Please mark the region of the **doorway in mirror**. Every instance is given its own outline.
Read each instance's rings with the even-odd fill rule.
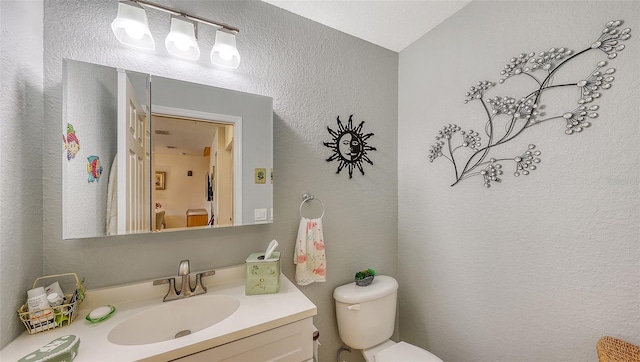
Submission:
[[[155,187],[151,192],[156,215],[154,229],[158,231],[189,227],[234,226],[234,195],[235,171],[237,167],[234,146],[236,125],[232,122],[221,121],[219,115],[196,115],[203,118],[195,118],[193,113],[159,107],[164,112],[160,112],[152,106],[152,168],[154,173],[164,175],[163,188]],[[196,223],[192,220],[196,214],[205,221]],[[158,215],[162,215],[161,221]]]

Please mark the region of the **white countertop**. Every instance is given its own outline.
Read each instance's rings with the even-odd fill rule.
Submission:
[[[78,354],[73,362],[96,361],[126,361],[141,360],[150,361],[161,360],[165,361],[217,346],[242,338],[316,315],[316,306],[283,275],[280,275],[280,292],[275,294],[245,296],[244,265],[226,268],[216,269],[216,275],[204,278],[203,282],[209,291],[204,295],[217,294],[235,296],[241,301],[237,311],[229,317],[210,327],[178,339],[143,345],[133,346],[116,345],[106,339],[110,330],[129,317],[148,308],[161,305],[163,296],[167,293],[168,284],[153,287],[152,281],[121,286],[91,290],[87,291],[86,296],[76,320],[70,325],[30,335],[26,331],[0,351],[0,361],[15,361],[61,336],[72,334],[80,338]],[[96,307],[109,304],[115,306],[117,310],[113,316],[103,322],[92,324],[85,320],[85,316]]]

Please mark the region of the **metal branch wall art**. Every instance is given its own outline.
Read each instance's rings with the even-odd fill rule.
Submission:
[[[588,128],[592,119],[598,117],[599,106],[593,103],[599,99],[605,90],[611,88],[615,72],[614,68],[603,69],[609,64],[605,59],[597,63],[595,68],[582,80],[560,84],[552,84],[552,77],[563,67],[568,65],[580,56],[592,50],[602,51],[610,60],[616,58],[619,52],[626,48],[623,42],[630,38],[630,28],[621,29],[622,20],[608,22],[596,41],[581,51],[576,52],[564,47],[551,49],[537,53],[523,53],[511,59],[501,72],[504,78],[499,80],[500,84],[514,77],[528,77],[534,85],[533,91],[519,99],[508,96],[487,97],[488,90],[497,85],[489,81],[480,81],[466,93],[464,103],[479,103],[487,115],[482,137],[479,132],[472,130],[466,131],[454,124],[446,125],[436,136],[436,142],[430,147],[429,156],[430,163],[441,157],[451,162],[456,177],[451,187],[468,178],[478,175],[486,187],[490,187],[492,182],[501,182],[503,171],[502,162],[514,162],[514,176],[527,175],[534,170],[541,161],[541,152],[532,144],[522,147],[523,151],[515,156],[504,158],[498,158],[492,155],[496,148],[514,139],[531,128],[545,122],[554,120],[564,124],[563,128],[566,135],[574,135]],[[564,113],[541,119],[545,114],[539,111],[541,98],[546,91],[553,88],[565,88],[578,93],[577,105]],[[481,140],[486,135],[486,141]]]
[[[363,121],[355,128],[353,127],[352,114],[350,116],[346,127],[337,116],[338,129],[334,130],[327,126],[328,131],[333,138],[333,142],[323,142],[324,145],[332,149],[333,153],[326,161],[329,162],[336,160],[338,161],[337,175],[343,168],[347,167],[350,180],[352,177],[354,168],[357,168],[364,176],[363,161],[373,165],[367,154],[368,151],[375,151],[376,148],[368,145],[367,141],[374,133],[363,134],[362,129],[365,122]]]

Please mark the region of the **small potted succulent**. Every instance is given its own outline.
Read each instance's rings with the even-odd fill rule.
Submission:
[[[376,274],[375,270],[374,270],[371,268],[359,271],[355,274],[355,281],[356,285],[361,286],[367,286],[372,283],[373,280]]]

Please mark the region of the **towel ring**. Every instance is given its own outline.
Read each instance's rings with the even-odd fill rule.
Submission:
[[[301,204],[300,205],[299,212],[300,210],[300,217],[303,218],[302,213],[302,208],[305,203],[309,201],[315,200],[319,202],[321,202],[320,203],[322,207],[322,212],[320,218],[319,216],[320,220],[324,215],[324,206],[323,202],[319,199],[308,193],[304,193],[302,197],[303,200]]]

